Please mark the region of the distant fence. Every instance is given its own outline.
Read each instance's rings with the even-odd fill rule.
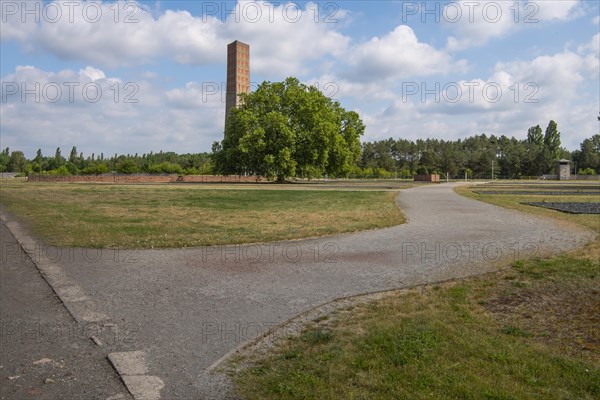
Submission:
[[[575,175],[571,174],[569,179],[560,179],[563,180],[589,180],[593,181],[596,180],[600,180],[600,175]],[[541,179],[544,180],[558,180],[558,175],[554,174],[545,174],[547,175],[542,175]]]
[[[233,175],[229,176],[213,175],[163,175],[141,174],[113,174],[67,176],[34,174],[29,176],[28,182],[65,183],[121,183],[125,184],[138,183],[248,183],[252,182],[255,183],[264,180],[261,176],[243,176]]]

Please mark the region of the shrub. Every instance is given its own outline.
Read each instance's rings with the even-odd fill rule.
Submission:
[[[594,169],[587,167],[589,168],[583,169],[579,169],[578,174],[579,175],[596,175],[596,171]]]
[[[67,165],[63,165],[55,169],[48,171],[48,175],[71,176],[71,173],[67,167],[65,166]]]
[[[99,164],[92,164],[81,170],[81,174],[86,175],[98,175],[103,174],[109,172],[109,168],[106,164],[102,163],[97,163]]]
[[[116,171],[119,173],[127,174],[131,174],[139,172],[139,169],[137,165],[133,160],[129,159],[125,159],[118,163],[116,167]]]

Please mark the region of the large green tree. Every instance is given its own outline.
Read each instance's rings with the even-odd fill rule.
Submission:
[[[546,165],[544,153],[544,137],[542,133],[542,129],[538,124],[536,126],[529,128],[527,135],[527,157],[525,161],[526,169],[526,174],[530,176],[539,176],[545,172]]]
[[[580,150],[576,150],[573,157],[578,169],[585,169],[589,168],[593,170],[598,173],[600,172],[600,133],[589,138],[584,140],[580,145]]]
[[[10,151],[8,147],[7,147],[1,152],[0,153],[0,172],[4,172],[8,170],[8,165],[10,162]]]
[[[224,141],[213,144],[213,157],[216,170],[223,174],[247,174],[264,176],[282,181],[289,177],[345,176],[361,155],[360,137],[366,128],[356,112],[344,110],[339,103],[327,97],[315,87],[305,85],[295,78],[288,78],[283,82],[264,82],[251,94],[243,96],[243,105],[231,110],[227,123]]]
[[[27,159],[22,151],[13,151],[11,154],[9,163],[8,164],[8,171],[12,172],[21,173],[26,171],[27,163]]]
[[[551,171],[555,168],[556,164],[560,157],[561,153],[561,146],[560,133],[558,130],[557,125],[555,121],[551,120],[545,132],[544,139],[544,156],[545,166],[546,172]]]

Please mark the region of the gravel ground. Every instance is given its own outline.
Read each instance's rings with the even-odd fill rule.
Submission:
[[[485,195],[546,195],[569,196],[594,196],[592,195],[600,196],[600,190],[596,191],[521,191],[523,190],[515,191],[493,190],[486,190],[484,191],[474,191],[475,193]]]
[[[574,214],[600,214],[600,202],[525,202],[521,204],[524,204],[546,208]]]
[[[339,298],[454,279],[496,270],[517,259],[557,253],[580,246],[593,238],[593,234],[569,224],[505,209],[459,196],[452,191],[456,184],[442,184],[416,187],[402,191],[397,199],[409,222],[403,225],[385,229],[303,240],[238,246],[221,246],[172,250],[142,250],[46,249],[42,256],[51,257],[116,324],[116,329],[127,331],[127,339],[114,344],[110,351],[146,351],[149,375],[157,376],[166,384],[161,393],[163,399],[224,399],[235,398],[225,376],[211,372],[212,368],[247,343],[275,331],[276,327],[293,317]]]

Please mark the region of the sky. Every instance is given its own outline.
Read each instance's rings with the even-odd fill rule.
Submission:
[[[222,140],[225,108],[226,45],[236,39],[249,44],[252,88],[264,81],[281,81],[292,75],[308,85],[314,85],[345,108],[357,111],[367,126],[362,141],[431,138],[454,140],[484,133],[525,139],[528,128],[539,124],[544,130],[551,119],[557,121],[563,147],[575,151],[583,140],[599,132],[600,90],[600,13],[597,1],[558,0],[464,1],[317,1],[313,2],[193,1],[0,1],[0,135],[0,147],[23,151],[31,159],[40,148],[44,155],[53,155],[58,146],[65,155],[74,146],[85,155],[139,154],[162,151],[185,153],[210,152],[213,142]]]

